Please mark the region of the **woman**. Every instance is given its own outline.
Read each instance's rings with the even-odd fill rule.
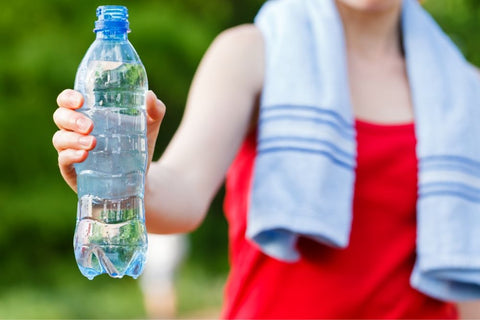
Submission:
[[[223,32],[214,42],[203,59],[193,81],[183,120],[173,139],[159,161],[151,164],[147,175],[145,201],[149,232],[164,233],[180,233],[192,231],[202,222],[212,199],[228,170],[227,193],[225,207],[230,226],[231,256],[232,269],[227,286],[223,317],[230,318],[457,318],[455,305],[434,299],[412,288],[409,281],[415,258],[415,208],[417,190],[414,119],[412,99],[402,41],[401,18],[402,0],[335,0],[336,9],[343,25],[351,104],[357,132],[357,163],[353,207],[354,217],[349,247],[345,250],[338,250],[301,236],[296,247],[303,257],[294,264],[279,261],[266,255],[245,238],[247,226],[247,202],[254,163],[261,94],[266,83],[274,80],[266,77],[265,70],[270,58],[266,49],[265,35],[256,25],[243,25]],[[60,172],[70,187],[76,191],[76,177],[73,164],[84,161],[95,145],[95,137],[89,135],[94,123],[75,110],[83,105],[83,97],[75,91],[66,90],[59,95],[54,120],[60,130],[53,136],[53,143],[58,152]],[[150,91],[147,100],[149,153],[151,158],[166,106]],[[392,187],[391,180],[400,181],[400,188]],[[386,170],[377,170],[379,164],[386,165]]]

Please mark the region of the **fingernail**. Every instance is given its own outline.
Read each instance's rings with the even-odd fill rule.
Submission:
[[[82,157],[84,153],[84,151],[82,150],[77,150],[76,152],[75,150],[75,155],[78,157]]]
[[[92,141],[93,140],[89,137],[80,137],[78,141],[79,143],[80,144],[84,146],[89,147],[91,145]]]
[[[84,118],[80,118],[76,120],[76,123],[79,129],[83,131],[87,131],[90,127],[90,121]]]

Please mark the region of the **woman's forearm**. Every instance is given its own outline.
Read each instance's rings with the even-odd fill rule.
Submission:
[[[148,232],[165,234],[178,233],[185,233],[196,229],[203,220],[208,209],[209,201],[205,201],[205,196],[201,195],[201,191],[196,188],[193,184],[188,182],[188,178],[183,174],[178,173],[175,169],[168,167],[160,162],[156,162],[151,165],[146,181],[145,196],[145,201],[146,221]]]

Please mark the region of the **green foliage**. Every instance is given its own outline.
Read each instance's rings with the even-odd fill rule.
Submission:
[[[77,269],[74,262],[57,261],[48,275],[53,280],[49,283],[43,282],[34,285],[27,283],[21,283],[0,291],[0,319],[106,319],[145,318],[145,312],[142,305],[142,294],[135,281],[129,278],[112,280],[103,275],[91,281],[83,277]]]
[[[445,31],[463,52],[469,61],[480,67],[480,40],[477,39],[476,35],[480,27],[480,2],[476,0],[429,0],[425,2],[425,6],[433,15]]]
[[[2,174],[0,180],[0,251],[2,255],[0,266],[0,318],[144,318],[140,292],[135,281],[129,279],[115,280],[100,276],[91,282],[82,277],[75,264],[72,242],[75,224],[76,196],[62,181],[58,172],[56,154],[51,144],[51,138],[56,129],[52,121],[56,97],[62,89],[72,87],[77,67],[95,36],[92,32],[96,6],[110,2],[88,1],[48,0],[36,1],[17,0],[4,2],[0,11],[0,142]],[[168,111],[160,133],[155,157],[159,156],[171,138],[180,120],[191,80],[196,67],[209,44],[220,31],[230,26],[251,21],[263,0],[194,0],[172,1],[141,0],[136,1],[118,0],[116,4],[128,5],[132,32],[129,37],[143,61],[148,74],[149,85],[168,106]],[[205,224],[190,236],[190,256],[180,276],[180,308],[187,313],[205,306],[214,307],[220,303],[222,280],[227,268],[227,245],[226,222],[222,215],[222,192],[213,204]],[[473,63],[480,65],[480,40],[475,34],[480,28],[480,3],[476,0],[426,0],[425,5]],[[204,294],[212,288],[216,290],[212,297]]]
[[[142,65],[139,64],[125,63],[119,65],[114,68],[107,69],[102,63],[96,64],[96,69],[93,82],[94,82],[94,90],[101,90],[113,88],[117,88],[134,90],[143,87],[145,83],[144,69]]]
[[[200,319],[198,318],[218,319],[219,315],[219,307],[222,303],[223,299],[223,290],[225,279],[224,273],[211,274],[213,273],[203,266],[192,263],[187,263],[181,268],[179,276],[177,280],[177,286],[179,302],[178,308],[180,314],[189,318]]]
[[[96,105],[106,108],[119,108],[120,114],[135,116],[139,115],[141,111],[139,105],[143,105],[143,101],[138,100],[137,91],[144,92],[147,85],[146,73],[143,65],[136,63],[124,63],[119,65],[115,62],[114,64],[101,62],[91,63],[91,68],[95,71],[92,76],[93,79],[88,79],[89,75],[87,75],[86,83],[93,82],[93,91]],[[125,91],[129,91],[131,94],[125,94]]]

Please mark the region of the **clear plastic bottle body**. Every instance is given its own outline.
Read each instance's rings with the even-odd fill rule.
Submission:
[[[80,111],[94,121],[94,129],[92,133],[97,139],[97,144],[84,162],[74,165],[77,175],[78,197],[77,222],[74,239],[75,256],[80,270],[85,277],[92,279],[98,274],[107,273],[112,277],[120,278],[126,275],[136,278],[141,274],[145,260],[147,245],[144,211],[144,183],[148,154],[146,135],[146,122],[145,97],[148,86],[145,70],[137,54],[127,38],[127,29],[97,30],[97,38],[88,50],[79,67],[75,82],[75,89],[81,92],[86,100]]]

